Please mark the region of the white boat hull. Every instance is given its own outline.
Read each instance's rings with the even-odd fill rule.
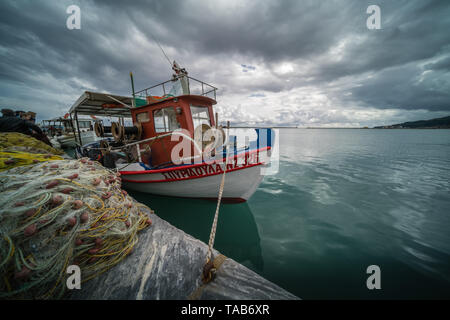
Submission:
[[[63,136],[58,136],[57,139],[60,144],[62,148],[68,148],[75,147],[77,144],[76,140],[74,135],[61,135]],[[81,135],[82,143],[83,145],[89,143],[96,141],[96,137],[93,131],[88,131],[86,132],[82,132]]]
[[[215,199],[218,197],[221,180],[225,167],[225,163],[217,163],[207,164],[206,163],[165,169],[155,170],[143,170],[139,164],[128,165],[124,170],[120,170],[122,177],[122,184],[124,188],[142,192],[160,195],[179,197],[196,198],[206,198]],[[223,196],[224,201],[233,202],[240,202],[247,201],[254,193],[263,179],[263,170],[268,159],[266,151],[262,153],[253,153],[244,159],[244,157],[234,157],[229,163],[227,167]]]

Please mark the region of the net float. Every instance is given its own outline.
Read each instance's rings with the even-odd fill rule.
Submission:
[[[49,168],[54,169],[59,168],[59,165],[57,164],[53,164],[49,166],[51,167]]]
[[[86,212],[85,211],[82,215],[81,213],[80,220],[83,224],[84,223],[88,221],[89,217],[88,213]]]
[[[3,162],[7,165],[14,164],[15,162],[15,160],[13,159],[9,159]]]
[[[74,202],[73,200],[72,207],[73,209],[77,209],[81,208],[84,204],[81,200],[75,200]]]
[[[77,240],[76,238],[75,245],[79,246],[83,244],[83,240],[79,238]]]
[[[102,195],[102,199],[109,199],[111,197],[112,193],[110,192],[106,192],[106,193]]]
[[[31,272],[31,270],[25,266],[23,266],[21,270],[22,271],[17,272],[14,274],[14,278],[18,280],[22,280],[28,278]]]
[[[95,187],[96,186],[100,184],[101,183],[101,179],[99,178],[95,178],[92,183]]]
[[[96,238],[95,241],[96,246],[101,246],[103,242],[103,239],[101,238]]]
[[[18,201],[20,202],[16,202],[14,205],[14,207],[18,207],[23,206],[26,204],[22,201]]]
[[[74,217],[71,217],[67,219],[68,225],[71,227],[75,226],[77,221],[78,220]]]
[[[34,208],[30,208],[32,209],[28,209],[25,213],[26,216],[29,217],[33,216],[36,212],[37,210]]]
[[[61,193],[68,194],[74,191],[72,188],[66,188],[60,191],[63,192]]]
[[[127,228],[130,227],[131,223],[128,221],[126,221],[125,224]]]
[[[89,259],[88,262],[89,263],[93,263],[97,261],[99,259],[97,257],[93,257]]]
[[[80,158],[80,162],[84,164],[88,161],[87,160],[86,158],[82,158],[81,160]]]
[[[58,180],[54,180],[52,181],[46,185],[46,189],[49,189],[54,187],[58,185],[59,183],[59,181]]]
[[[32,162],[35,163],[35,164],[41,162],[37,159],[33,159]]]
[[[56,206],[62,204],[64,200],[62,196],[60,195],[54,195],[52,198],[52,204]]]
[[[89,250],[88,249],[88,253],[93,255],[98,253],[99,249],[100,248],[93,248]]]
[[[36,233],[37,231],[37,225],[35,224],[33,224],[29,226],[24,229],[24,235],[26,236],[30,236]]]
[[[147,219],[146,222],[147,225],[152,225],[152,223],[151,219]]]
[[[67,177],[68,179],[72,180],[78,178],[78,174],[76,173],[73,174]]]

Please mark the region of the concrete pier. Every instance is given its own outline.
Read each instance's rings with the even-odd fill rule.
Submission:
[[[181,231],[156,215],[151,214],[153,225],[139,233],[139,241],[134,250],[126,259],[103,274],[81,285],[81,289],[72,291],[67,295],[67,299],[90,299],[153,300],[163,299],[180,300],[186,299],[202,284],[201,274],[208,248],[206,244]],[[215,279],[204,287],[198,299],[204,300],[209,299],[224,299],[247,300],[259,299],[263,300],[276,299],[281,300],[300,299],[285,290],[265,279],[249,269],[231,259],[227,258],[218,271]],[[214,257],[219,253],[215,250]]]

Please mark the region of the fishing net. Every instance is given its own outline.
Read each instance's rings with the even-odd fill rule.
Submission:
[[[0,133],[0,172],[11,168],[52,160],[59,160],[64,159],[59,156],[64,153],[60,150],[56,149],[49,146],[43,142],[24,134],[13,132],[15,133]]]
[[[29,150],[33,148],[46,151],[42,153],[48,153],[58,155],[62,155],[64,151],[51,147],[45,143],[30,136],[21,133],[13,132],[9,132],[7,133],[0,133],[0,148],[4,148],[16,146],[21,146],[30,148]]]
[[[104,272],[125,258],[132,250],[138,240],[137,232],[151,224],[149,208],[135,201],[121,189],[121,179],[119,174],[104,168],[98,163],[85,158],[78,160],[62,160],[50,161],[27,166],[17,167],[0,173],[0,299],[38,299],[61,298],[67,290],[66,282],[69,275],[66,268],[70,265],[78,265],[81,270],[81,284]]]

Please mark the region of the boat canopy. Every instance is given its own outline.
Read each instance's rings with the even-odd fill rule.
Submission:
[[[115,117],[131,117],[130,109],[132,105],[132,97],[128,97],[109,94],[110,93],[100,93],[85,91],[72,106],[69,111],[70,114],[74,113],[80,115],[112,116]]]

